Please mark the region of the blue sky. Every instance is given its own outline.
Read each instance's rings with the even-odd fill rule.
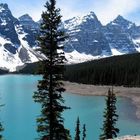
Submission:
[[[87,14],[91,11],[94,11],[97,16],[102,23],[105,24],[117,17],[117,15],[121,15],[130,20],[131,21],[135,22],[136,24],[140,25],[140,0],[57,0],[57,7],[61,8],[61,13],[63,16],[63,20],[71,18],[75,16],[83,16]],[[18,17],[26,13],[28,13],[32,16],[35,21],[39,20],[41,14],[44,9],[44,7],[43,5],[45,4],[46,0],[1,0],[2,3],[7,3],[12,12],[15,17]]]

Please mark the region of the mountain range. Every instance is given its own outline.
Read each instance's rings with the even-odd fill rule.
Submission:
[[[138,26],[134,23],[127,20],[120,15],[115,19],[111,22],[104,26],[98,19],[94,12],[90,12],[88,15],[81,17],[75,17],[71,19],[64,21],[61,28],[63,28],[69,37],[64,43],[66,56],[68,63],[77,63],[82,62],[88,60],[117,55],[140,52],[140,26]],[[15,71],[22,68],[27,63],[32,63],[44,58],[39,52],[35,51],[38,46],[37,45],[36,37],[38,36],[40,27],[40,21],[36,22],[27,14],[20,16],[22,17],[16,18],[14,17],[7,4],[0,3],[0,60],[1,58],[0,64],[0,68],[6,70]]]
[[[104,27],[98,19],[94,12],[89,12],[91,13],[87,15],[81,18],[82,17],[75,17],[71,19],[64,22],[64,26],[66,30],[66,31],[69,35],[70,36],[66,43],[66,50],[67,52],[71,52],[75,50],[81,53],[91,54],[94,56],[106,56],[123,54],[139,52],[140,50],[140,26],[136,26],[135,23],[133,23],[125,19],[121,16],[120,15],[115,19]]]

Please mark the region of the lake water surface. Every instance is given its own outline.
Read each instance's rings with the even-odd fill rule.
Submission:
[[[36,119],[40,112],[40,105],[34,102],[32,98],[33,92],[36,91],[37,82],[42,76],[22,75],[4,75],[0,77],[0,98],[1,104],[6,104],[1,108],[0,117],[1,121],[5,129],[3,133],[5,140],[33,140],[39,136],[36,132]],[[81,128],[85,122],[87,130],[87,140],[98,140],[99,136],[101,132],[100,128],[102,127],[103,117],[102,118],[105,105],[105,97],[81,96],[68,93],[64,93],[64,97],[66,101],[66,105],[72,108],[64,112],[65,126],[71,130],[72,137],[74,136],[75,130],[75,125],[77,117],[79,116],[81,123]],[[123,135],[132,134],[130,135],[140,134],[140,120],[137,120],[135,116],[135,108],[130,101],[124,98],[118,98],[117,106],[118,110],[119,117],[118,126],[120,130],[120,136]]]

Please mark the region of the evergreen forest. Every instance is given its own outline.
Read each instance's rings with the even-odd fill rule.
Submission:
[[[119,56],[115,56],[101,59],[97,60],[94,60],[82,63],[77,64],[73,64],[65,65],[64,80],[67,81],[81,83],[87,84],[102,85],[114,85],[119,86],[123,85],[129,87],[139,87],[140,85],[140,54],[138,53],[134,53],[136,54],[130,54]],[[42,70],[40,68],[40,63],[34,63],[32,64],[26,64],[26,66],[21,70],[15,73],[30,74],[41,74],[42,72]]]
[[[121,86],[121,85],[129,87],[135,87],[135,86],[139,87],[140,85],[140,54],[136,53],[137,54],[131,54],[120,56],[116,56],[102,59],[98,60],[95,60],[83,63],[71,65],[67,65],[66,68],[65,76],[65,80],[73,82],[81,83],[85,84],[104,85],[112,85]]]

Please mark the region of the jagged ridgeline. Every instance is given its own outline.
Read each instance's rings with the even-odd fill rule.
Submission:
[[[83,83],[86,84],[105,85],[115,85],[134,86],[140,86],[140,54],[136,53],[138,54],[132,54],[120,56],[116,56],[108,58],[106,58],[98,60],[91,61],[79,64],[73,65],[68,65],[66,66],[65,79],[66,80],[73,82]]]
[[[129,21],[121,16],[117,16],[113,21],[104,26],[100,21],[94,12],[90,12],[84,16],[78,17],[77,16],[62,22],[61,26],[69,37],[64,43],[65,47],[65,52],[68,63],[78,63],[97,58],[101,58],[116,55],[122,55],[124,54],[140,52],[140,26],[138,26],[134,23]],[[6,70],[12,71],[17,71],[23,68],[26,63],[31,63],[36,62],[43,59],[43,57],[40,53],[35,50],[38,48],[37,37],[39,33],[41,20],[36,22],[27,14],[23,15],[18,18],[14,17],[12,13],[7,4],[0,4],[0,63],[0,68]]]
[[[15,71],[17,70],[19,66],[23,66],[26,63],[30,63],[38,61],[41,55],[34,51],[34,49],[33,49],[36,45],[36,37],[39,29],[39,25],[32,20],[32,18],[27,15],[22,16],[18,19],[13,16],[7,4],[5,4],[1,3],[0,6],[0,61],[0,68],[6,70]]]

